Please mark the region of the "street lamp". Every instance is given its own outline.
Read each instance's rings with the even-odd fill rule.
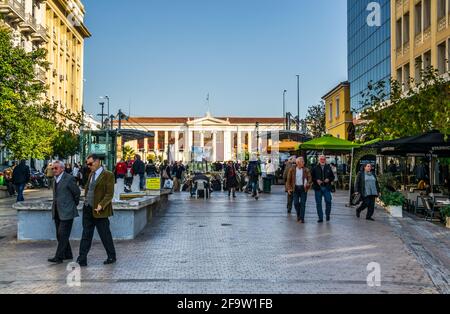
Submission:
[[[110,115],[110,100],[109,96],[101,96],[100,99],[106,99],[107,101],[107,117],[111,116]]]
[[[257,153],[259,156],[259,142],[260,136],[259,129],[260,123],[258,122],[256,122],[256,126],[257,140]]]
[[[104,128],[104,118],[106,115],[104,113],[104,107],[105,103],[103,102],[101,102],[99,103],[102,108],[101,114],[97,115],[101,117],[102,129]]]
[[[300,75],[297,75],[297,102],[298,116],[297,131],[301,130],[300,129]]]
[[[286,98],[287,90],[284,90],[283,95],[283,119],[286,119]]]

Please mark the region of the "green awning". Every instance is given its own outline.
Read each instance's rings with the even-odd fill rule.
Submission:
[[[346,140],[336,138],[330,135],[325,135],[324,137],[320,138],[307,142],[299,147],[303,150],[321,150],[325,151],[329,150],[334,151],[349,151],[353,148],[357,148],[362,146]]]
[[[377,138],[377,139],[372,140],[362,144],[362,146],[366,146],[376,144],[382,141],[380,140],[382,139]]]

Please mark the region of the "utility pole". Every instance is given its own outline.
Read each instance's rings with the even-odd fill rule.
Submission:
[[[301,130],[300,129],[300,75],[297,75],[297,106],[298,116],[297,131]]]
[[[259,147],[259,138],[260,140],[259,125],[260,125],[259,122],[256,122],[256,126],[257,140],[257,154],[259,155],[260,152]]]
[[[287,90],[284,90],[283,95],[283,118],[286,118],[286,96]],[[287,125],[284,126],[287,128]]]
[[[103,102],[101,102],[99,103],[102,108],[101,114],[97,115],[101,117],[101,121],[102,129],[104,128],[104,117],[108,116],[104,114],[104,107],[105,103]]]

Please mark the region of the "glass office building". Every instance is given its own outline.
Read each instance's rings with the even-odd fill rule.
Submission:
[[[347,0],[348,52],[348,78],[350,83],[351,95],[351,106],[354,111],[360,112],[362,108],[364,100],[360,93],[367,91],[367,86],[370,81],[377,82],[385,79],[388,83],[391,76],[391,67],[390,4],[390,0],[379,0],[375,2],[380,5],[381,21],[381,26],[369,26],[367,20],[372,11],[368,10],[368,5],[375,0]],[[390,92],[389,84],[386,84],[387,94]]]

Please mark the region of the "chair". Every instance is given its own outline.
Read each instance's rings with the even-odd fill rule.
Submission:
[[[434,204],[435,203],[431,204],[429,199],[423,196],[421,196],[421,199],[423,204],[425,208],[425,219],[427,222],[429,217],[430,218],[432,219],[430,221],[432,222],[434,218],[434,212],[435,214],[434,208]]]
[[[202,191],[203,191],[205,200],[209,198],[209,191],[208,182],[205,180],[199,180],[197,181],[196,182],[196,199],[200,198],[199,197],[199,192]]]

